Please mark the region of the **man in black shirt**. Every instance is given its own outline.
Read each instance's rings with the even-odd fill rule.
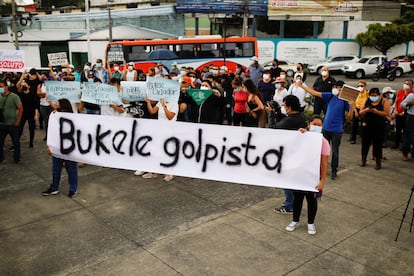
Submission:
[[[321,76],[318,77],[315,81],[313,87],[314,90],[322,92],[331,92],[334,84],[336,83],[336,80],[331,76],[327,67],[323,67],[321,70]],[[326,113],[327,106],[323,99],[319,97],[315,97],[314,100],[314,114],[320,115],[323,110],[324,116]]]

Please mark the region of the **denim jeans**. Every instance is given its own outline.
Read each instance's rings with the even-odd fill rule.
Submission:
[[[4,144],[7,134],[10,134],[12,141],[14,149],[13,157],[15,161],[21,160],[20,159],[20,147],[19,132],[19,128],[13,125],[0,125],[0,162],[4,160]]]
[[[291,211],[293,210],[294,195],[293,190],[288,189],[284,189],[285,199],[285,209]]]
[[[341,142],[342,134],[343,133],[336,133],[330,132],[323,130],[323,136],[327,139],[331,146],[332,157],[331,162],[331,170],[336,173],[338,168],[339,160],[339,147]]]
[[[406,155],[411,152],[412,153],[414,153],[414,142],[413,138],[414,132],[414,115],[409,115],[409,113],[406,117],[406,121],[402,149],[403,154]]]
[[[40,105],[40,110],[39,108],[40,114],[41,114],[44,121],[45,137],[47,137],[48,122],[50,114],[51,114],[52,110],[51,106],[44,106]]]
[[[52,156],[52,183],[50,186],[51,190],[55,191],[59,189],[61,174],[62,168],[64,163],[68,175],[69,189],[69,191],[75,192],[77,191],[78,183],[78,179],[77,162],[62,159]]]

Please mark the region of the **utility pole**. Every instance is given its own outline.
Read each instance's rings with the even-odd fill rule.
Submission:
[[[89,11],[89,0],[85,0],[85,9],[86,21],[87,37],[87,41],[88,61],[90,62],[92,61],[91,54],[90,34],[90,28]]]
[[[109,37],[109,42],[110,42],[114,41],[112,39],[112,22],[111,11],[111,7],[109,3],[114,1],[112,0],[107,0],[108,17],[108,21]]]
[[[19,50],[18,32],[17,25],[16,5],[16,4],[15,0],[13,0],[12,3],[12,24],[13,34],[15,49],[18,50]]]
[[[242,36],[247,36],[248,26],[248,19],[249,13],[248,0],[244,0],[243,9],[244,10],[243,17],[242,34]]]

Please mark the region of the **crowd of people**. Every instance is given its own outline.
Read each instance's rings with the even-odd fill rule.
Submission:
[[[372,144],[373,149],[372,158],[376,161],[375,169],[381,169],[381,162],[384,158],[382,148],[387,145],[387,138],[391,130],[395,135],[393,149],[402,149],[402,160],[409,160],[409,154],[414,155],[413,139],[414,127],[414,99],[412,80],[405,80],[401,90],[395,91],[389,87],[368,89],[365,80],[358,81],[359,96],[354,100],[347,101],[337,96],[345,82],[335,80],[330,74],[328,68],[322,68],[321,73],[312,85],[306,84],[307,75],[302,64],[297,64],[297,71],[291,78],[278,65],[278,60],[274,59],[272,67],[266,71],[258,62],[257,58],[253,58],[251,66],[244,68],[240,64],[234,72],[230,72],[226,66],[219,67],[213,64],[206,66],[200,71],[187,67],[178,68],[176,63],[172,63],[170,69],[159,63],[146,73],[136,69],[133,62],[118,64],[104,64],[100,58],[94,64],[88,63],[77,73],[72,65],[64,66],[56,72],[51,66],[49,72],[42,72],[32,69],[27,72],[4,73],[0,82],[0,106],[1,110],[0,135],[0,163],[4,160],[4,146],[5,138],[9,133],[13,145],[9,148],[16,163],[21,160],[20,145],[21,136],[25,135],[25,123],[28,122],[29,140],[29,148],[34,148],[35,128],[45,129],[43,140],[47,140],[48,117],[53,110],[84,113],[99,115],[126,116],[166,120],[173,120],[211,124],[226,124],[235,126],[271,128],[279,129],[316,131],[323,134],[324,144],[321,156],[321,166],[327,166],[328,155],[332,155],[330,164],[332,181],[336,179],[339,165],[339,150],[346,120],[351,122],[350,144],[355,144],[359,132],[361,137],[361,166],[366,166],[369,149]],[[76,103],[60,100],[56,103],[51,101],[47,96],[46,88],[48,80],[88,82],[109,84],[117,87],[117,91],[121,92],[120,81],[145,81],[149,77],[166,78],[177,81],[180,86],[180,96],[177,103],[166,102],[162,99],[158,102],[147,99],[143,102],[130,102],[122,101],[109,105],[100,105],[84,102]],[[297,228],[303,198],[306,197],[311,210],[308,220],[308,234],[316,234],[316,229],[313,223],[317,207],[315,200],[317,193],[302,193],[298,191],[285,190],[286,199],[283,205],[274,211],[286,214],[293,214],[294,221],[285,228],[290,232]],[[55,159],[53,163],[53,184],[42,194],[49,195],[58,194],[60,175],[64,163],[68,171],[71,197],[77,193],[77,167],[82,167],[83,163],[75,165],[68,161]],[[209,90],[213,92],[202,103],[198,103],[188,94],[189,89]],[[322,190],[328,169],[321,169],[321,183],[315,183],[315,189]],[[136,171],[135,174],[147,178],[157,178],[157,173]],[[164,175],[164,181],[173,180],[173,175]],[[306,119],[313,115],[310,120],[307,128]],[[313,109],[308,108],[312,103]]]

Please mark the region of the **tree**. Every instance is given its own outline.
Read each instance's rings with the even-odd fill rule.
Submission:
[[[414,25],[413,23],[405,24],[401,24],[390,23],[383,25],[379,23],[369,24],[366,32],[358,34],[355,39],[358,42],[363,46],[369,47],[373,47],[385,55],[389,49],[396,45],[403,43],[414,39],[414,33],[413,29]]]

